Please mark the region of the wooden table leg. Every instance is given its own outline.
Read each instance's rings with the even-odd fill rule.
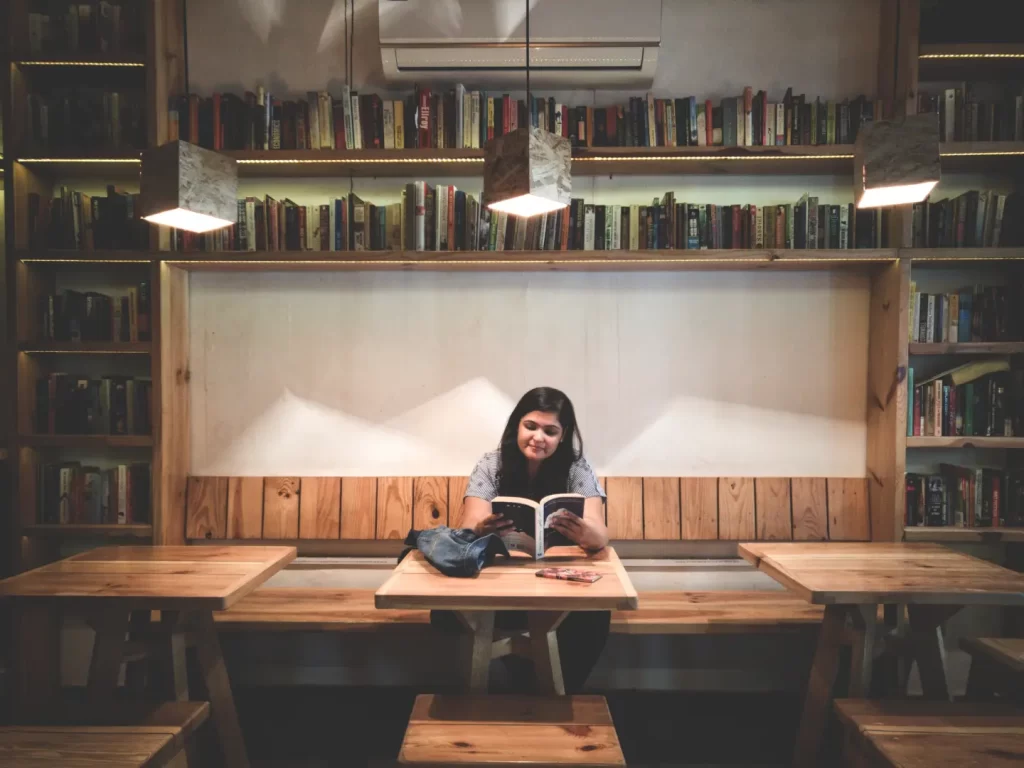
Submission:
[[[961,606],[912,605],[908,606],[910,630],[910,640],[913,656],[917,663],[924,696],[929,699],[950,700],[945,668],[945,652],[942,629],[943,622],[959,610]]]
[[[832,692],[838,670],[840,653],[848,607],[839,605],[827,605],[810,674],[794,752],[793,764],[795,768],[819,768],[819,755],[832,698]]]
[[[60,689],[60,650],[61,612],[51,605],[16,600],[13,604],[13,642],[13,663],[11,669],[13,681],[13,714],[16,722],[25,724],[39,722],[46,712],[56,704]]]
[[[96,614],[94,618],[95,640],[92,653],[88,677],[87,698],[87,706],[95,715],[100,716],[109,711],[111,702],[116,689],[123,659],[130,614],[128,610],[111,607]]]
[[[855,606],[850,609],[854,629],[851,660],[851,670],[848,696],[852,698],[865,698],[869,695],[873,669],[873,655],[876,637],[878,605],[872,604]]]
[[[488,688],[490,664],[493,654],[495,612],[491,611],[460,611],[455,613],[460,621],[470,632],[468,652],[466,663],[468,670],[468,690],[472,693],[486,693]]]
[[[540,692],[548,694],[565,695],[557,638],[555,631],[568,614],[564,612],[542,612],[536,611],[528,613],[528,625],[532,655]]]
[[[224,661],[212,612],[197,612],[194,616],[198,662],[210,699],[211,712],[224,756],[224,764],[230,768],[247,768],[249,763],[226,668]]]

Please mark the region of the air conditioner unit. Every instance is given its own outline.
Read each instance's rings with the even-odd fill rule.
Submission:
[[[532,85],[551,87],[620,88],[648,88],[653,82],[660,42],[662,0],[520,0],[378,0],[380,49],[386,79],[398,83],[448,81],[485,85],[523,84],[525,69],[525,4],[530,1],[530,65]]]

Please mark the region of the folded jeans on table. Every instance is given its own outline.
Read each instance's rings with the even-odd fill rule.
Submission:
[[[398,559],[399,563],[413,547],[419,549],[430,563],[445,575],[456,577],[472,577],[477,575],[483,567],[490,564],[496,555],[510,556],[506,546],[498,534],[488,534],[480,537],[470,529],[451,529],[444,525],[435,528],[421,531],[414,529],[410,530],[404,542],[409,548],[403,551]]]

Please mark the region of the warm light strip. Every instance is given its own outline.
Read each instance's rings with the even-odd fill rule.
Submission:
[[[69,348],[71,349],[29,349],[19,350],[24,354],[76,354],[80,355],[85,354],[108,355],[143,355],[150,354],[146,350],[101,350],[79,349]]]
[[[475,164],[484,162],[483,157],[472,157],[468,158],[458,157],[445,158],[441,157],[411,157],[407,158],[369,158],[365,159],[345,158],[315,159],[237,159],[238,164],[398,164],[421,163],[470,163]]]
[[[676,265],[700,263],[741,265],[745,264],[845,262],[854,263],[889,263],[899,260],[894,257],[848,258],[766,258],[751,259],[706,258],[660,259],[589,259],[569,260],[547,259],[525,260],[367,260],[220,260],[166,261],[168,265],[185,268],[190,266],[225,265],[262,265],[285,266],[293,265],[340,266],[367,266],[372,267],[389,266],[523,266],[622,265],[669,264]]]
[[[144,62],[112,61],[71,61],[49,60],[21,60],[14,63],[23,66],[62,66],[71,67],[75,66],[90,67],[131,67],[136,68],[145,66]]]
[[[918,59],[981,59],[985,58],[992,59],[1024,59],[1024,53],[951,53],[947,54],[920,54]]]
[[[127,259],[59,259],[37,258],[26,258],[21,260],[24,263],[58,263],[81,264],[144,264],[149,265],[151,260]]]
[[[940,152],[940,157],[970,157],[993,156],[1017,156],[1024,155],[1024,151],[979,151],[975,152]]]
[[[21,158],[17,162],[26,163],[120,163],[141,164],[141,158]]]
[[[574,157],[573,162],[590,162],[597,161],[608,162],[657,161],[717,161],[721,160],[734,161],[757,160],[765,161],[782,160],[811,160],[852,159],[854,154],[829,154],[787,155],[755,154],[746,155],[731,155],[725,156],[697,154],[693,155],[645,156],[596,156]]]

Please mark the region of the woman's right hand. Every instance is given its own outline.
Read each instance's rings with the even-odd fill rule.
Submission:
[[[473,529],[476,535],[481,537],[489,534],[498,533],[513,526],[513,521],[507,520],[500,514],[492,514],[479,522]]]

